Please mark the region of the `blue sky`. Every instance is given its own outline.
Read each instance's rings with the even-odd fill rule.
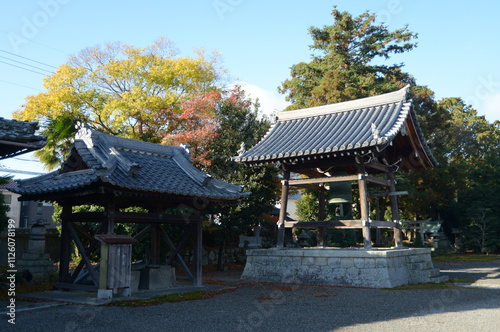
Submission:
[[[289,75],[291,65],[310,59],[308,27],[334,24],[331,12],[334,5],[356,16],[367,10],[375,14],[393,30],[408,24],[410,30],[419,34],[418,47],[409,53],[392,58],[390,62],[405,63],[404,70],[412,74],[420,85],[426,85],[436,93],[436,98],[460,97],[473,106],[490,121],[500,120],[500,55],[499,29],[497,23],[500,3],[491,1],[418,1],[414,0],[330,1],[197,0],[181,1],[160,0],[152,1],[39,0],[35,1],[11,1],[4,4],[0,16],[0,116],[11,119],[11,113],[22,105],[25,97],[43,91],[43,75],[11,66],[16,65],[43,73],[41,69],[52,70],[62,64],[72,55],[87,47],[118,41],[136,46],[148,46],[160,36],[165,36],[174,42],[183,55],[192,55],[193,48],[203,47],[208,51],[215,49],[222,55],[224,68],[228,69],[232,78],[245,83],[252,97],[259,97],[265,113],[285,107],[284,97],[277,92],[277,88]],[[17,159],[0,163],[9,167],[28,169],[35,163]],[[24,66],[7,58],[29,64],[38,68]],[[33,63],[19,56],[38,61]]]

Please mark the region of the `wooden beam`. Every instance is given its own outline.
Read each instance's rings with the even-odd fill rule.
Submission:
[[[289,221],[285,222],[285,227],[288,228],[347,228],[358,229],[363,227],[363,224],[361,220],[339,220],[335,221],[313,221],[305,222]],[[399,227],[399,225],[393,222],[389,221],[370,220],[369,223],[371,227],[390,228]]]
[[[371,162],[365,164],[366,167],[369,167],[376,170],[384,172],[384,173],[388,171],[388,166],[385,165],[381,163],[375,161],[371,161]]]
[[[87,233],[84,229],[77,225],[73,223],[73,226],[77,232],[78,232],[91,241],[94,240],[94,237]]]
[[[77,267],[74,271],[71,277],[71,283],[75,283],[75,282],[84,266],[84,260],[81,260]],[[98,241],[94,239],[91,243],[89,247],[85,252],[86,256],[89,257],[99,245],[100,244],[99,241]]]
[[[355,157],[352,153],[350,156],[345,155],[345,152],[338,152],[331,152],[323,155],[321,160],[321,156],[317,156],[318,159],[312,161],[304,162],[300,161],[302,157],[303,158],[307,158],[307,156],[293,157],[287,157],[282,159],[286,162],[291,159],[292,160],[298,159],[299,160],[296,164],[286,164],[287,169],[292,172],[297,173],[301,173],[302,170],[307,170],[319,168],[326,168],[340,166],[344,166],[353,165],[355,162]],[[344,153],[344,156],[340,155]]]
[[[366,181],[377,184],[383,186],[390,186],[389,181],[376,177],[368,175],[366,176],[365,177]]]
[[[177,253],[176,257],[178,260],[181,266],[185,272],[192,282],[194,282],[194,278],[191,272],[179,253]],[[167,244],[172,252],[176,252],[176,248],[174,244],[166,232],[163,228],[164,227],[159,227],[159,229],[164,237],[167,243]]]
[[[188,229],[179,243],[176,248],[175,252],[171,253],[171,255],[167,261],[166,261],[165,265],[170,265],[171,263],[176,257],[180,252],[180,251],[185,244],[187,240],[188,240],[190,235],[192,235],[194,226],[196,224],[192,224]]]
[[[295,185],[295,187],[300,188],[312,190],[317,191],[321,190],[320,189],[320,187],[316,185],[308,184],[301,184],[299,185]]]
[[[362,228],[362,220],[337,220],[335,221],[313,221],[303,222],[291,221],[285,222],[285,227],[290,228]]]
[[[93,253],[95,249],[99,246],[100,242],[94,237],[93,238],[92,236],[90,245],[87,249],[85,253],[88,257]],[[76,269],[74,271],[72,276],[71,277],[71,283],[75,283],[75,282],[79,275],[82,269],[84,264],[84,260],[81,260],[78,265]],[[103,223],[97,233],[98,234],[102,233],[105,227],[105,224]],[[77,231],[80,227],[73,223],[73,228],[74,226]]]
[[[83,212],[81,213],[72,213],[69,217],[68,215],[68,220],[72,222],[91,222],[102,223],[106,221],[107,219],[105,212]]]
[[[348,175],[346,176],[323,177],[317,178],[298,179],[290,180],[289,183],[290,186],[294,186],[306,184],[317,184],[321,183],[338,182],[355,181],[359,180],[357,175]]]
[[[151,231],[151,225],[149,225],[147,226],[140,231],[140,232],[135,235],[134,234],[134,238],[138,240],[148,233],[149,232]]]
[[[397,223],[390,221],[371,220],[370,223],[371,227],[384,228],[393,228],[398,227],[399,229],[399,225]]]
[[[85,263],[95,286],[99,286],[99,280],[95,271],[86,253],[85,249],[82,244],[75,230],[72,226],[72,222],[67,224],[69,232],[75,243],[80,253],[81,253],[82,259]]]
[[[369,193],[368,196],[375,197],[382,197],[393,196],[397,196],[408,195],[408,191],[397,191],[393,192],[375,193]]]
[[[196,215],[171,215],[156,213],[146,213],[124,212],[115,212],[114,217],[116,223],[135,223],[139,224],[164,223],[183,223],[183,224],[200,221],[200,217]],[[74,213],[68,216],[68,220],[74,222],[105,222],[107,219],[105,212],[86,212],[82,213]]]
[[[196,214],[186,215],[173,215],[157,213],[146,213],[124,212],[116,212],[116,219],[118,222],[129,223],[127,222],[136,223],[149,223],[153,222],[164,223],[183,223],[200,222],[200,216]]]

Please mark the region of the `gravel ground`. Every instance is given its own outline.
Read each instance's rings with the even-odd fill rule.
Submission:
[[[209,276],[211,280],[222,280],[228,285],[236,287],[234,291],[220,294],[210,299],[173,303],[137,308],[112,307],[81,305],[67,305],[17,313],[15,327],[8,323],[5,314],[0,320],[0,331],[138,331],[142,330],[155,331],[363,331],[414,331],[430,328],[434,331],[494,331],[500,328],[500,289],[490,288],[469,288],[426,290],[396,290],[349,288],[269,283],[245,282],[237,279],[237,273]],[[470,269],[478,269],[487,274],[477,277],[484,278],[500,271],[500,261],[488,268],[487,264],[471,264]],[[447,267],[455,272],[459,266]],[[465,274],[468,266],[460,265]],[[495,282],[500,282],[495,278],[489,278]]]

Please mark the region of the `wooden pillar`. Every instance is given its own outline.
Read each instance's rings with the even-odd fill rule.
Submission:
[[[107,222],[107,226],[104,231],[105,234],[114,234],[115,214],[115,205],[114,196],[111,196],[109,200],[106,205]]]
[[[378,221],[382,220],[381,219],[380,208],[380,197],[376,197],[376,215],[375,219]],[[376,239],[375,243],[378,244],[382,243],[381,242],[381,229],[377,227],[376,230]]]
[[[202,286],[202,224],[201,220],[195,223],[193,227],[195,227],[194,232],[194,243],[193,264],[193,286]]]
[[[281,205],[279,219],[278,223],[277,246],[279,248],[284,248],[285,230],[285,223],[287,208],[288,197],[289,187],[290,171],[286,170],[285,169],[282,182]]]
[[[319,212],[318,219],[320,221],[324,221],[325,217],[325,191],[324,184],[320,182],[319,189]],[[320,247],[324,247],[324,229],[325,228],[322,227],[318,228],[317,241],[317,246]]]
[[[150,264],[153,265],[158,265],[159,263],[159,253],[160,249],[159,245],[160,239],[159,240],[160,232],[159,227],[161,227],[161,225],[156,223],[152,223],[151,226],[151,255]]]
[[[160,228],[162,227],[161,224],[157,223],[152,223],[150,224],[151,228],[151,255],[150,264],[152,265],[156,265],[160,264],[160,238],[161,232]],[[160,206],[156,206],[155,212],[159,215],[163,212]]]
[[[71,282],[69,271],[69,266],[71,250],[71,238],[70,233],[68,227],[69,220],[67,219],[71,216],[72,210],[72,205],[62,205],[61,224],[61,232],[60,253],[59,276],[59,282],[63,283],[67,283]]]
[[[402,236],[401,231],[399,227],[400,220],[398,203],[397,200],[397,196],[392,195],[389,196],[390,200],[392,216],[393,222],[397,223],[398,227],[393,227],[394,235],[395,247],[403,247],[402,240]],[[396,192],[394,176],[392,170],[390,170],[386,173],[386,177],[389,182],[389,188],[390,192]]]
[[[368,196],[365,167],[364,164],[361,163],[356,165],[358,170],[358,179],[359,195],[361,215],[362,227],[363,241],[365,249],[372,249],[371,239],[370,226],[369,222],[370,218],[369,213]]]

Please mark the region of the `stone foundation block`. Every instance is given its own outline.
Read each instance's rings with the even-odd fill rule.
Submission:
[[[439,270],[433,269],[429,248],[417,248],[369,249],[306,248],[302,249],[272,248],[247,250],[248,259],[241,279],[261,281],[349,286],[379,288],[390,288],[412,283],[423,283],[438,280]]]

